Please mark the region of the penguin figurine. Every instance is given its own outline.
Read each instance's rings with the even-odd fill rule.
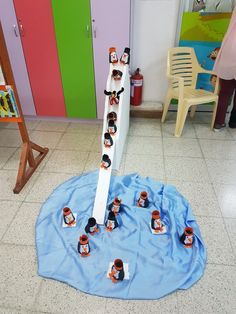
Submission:
[[[75,217],[69,207],[65,207],[64,209],[63,207],[63,213],[64,223],[67,225],[71,226],[75,224],[76,222]]]
[[[130,48],[126,47],[124,50],[124,51],[120,59],[120,63],[125,64],[123,65],[128,64],[129,64],[130,60]]]
[[[106,230],[111,232],[112,231],[116,228],[118,227],[118,223],[114,213],[113,211],[110,211],[108,215],[107,221],[105,222]]]
[[[137,206],[140,207],[147,208],[149,206],[148,193],[145,191],[144,191],[140,193],[140,196],[137,202]]]
[[[113,144],[113,140],[109,132],[106,132],[104,135],[104,146],[107,148],[111,147]]]
[[[120,95],[123,91],[124,93],[124,88],[122,87],[117,93],[114,89],[114,91],[108,91],[104,90],[104,94],[108,96],[110,96],[109,99],[110,105],[119,104]]]
[[[102,158],[101,167],[101,168],[108,169],[111,165],[111,161],[108,155],[107,154],[103,154]]]
[[[112,203],[108,206],[108,210],[113,212],[115,215],[115,216],[120,212],[121,204],[121,199],[120,199],[116,197]]]
[[[78,253],[81,254],[82,257],[86,257],[90,255],[90,249],[88,237],[87,235],[83,235],[81,236],[80,236],[78,244]]]
[[[183,243],[186,248],[192,248],[192,246],[194,242],[194,237],[193,228],[189,227],[186,227],[184,230],[184,232],[180,238],[180,242]]]
[[[114,69],[112,72],[112,78],[117,81],[117,80],[121,80],[123,73],[119,70]]]
[[[162,232],[163,230],[164,225],[161,220],[160,217],[160,212],[158,210],[154,210],[152,213],[151,226],[152,230],[156,233]]]
[[[111,273],[110,271],[109,276],[113,283],[116,283],[123,280],[125,276],[123,262],[121,259],[116,259],[114,262],[114,263],[111,268]]]
[[[115,64],[118,63],[118,58],[117,56],[116,49],[115,47],[111,47],[110,49],[109,47],[109,63]]]
[[[107,119],[108,121],[111,120],[116,121],[117,120],[117,116],[116,112],[112,111],[113,112],[109,112],[107,115]]]
[[[109,134],[114,135],[117,131],[117,126],[115,124],[114,120],[109,120],[108,123],[108,130]]]
[[[91,234],[89,235],[94,235],[94,234],[99,232],[99,229],[95,218],[92,217],[88,219],[88,222],[85,228],[85,232]]]

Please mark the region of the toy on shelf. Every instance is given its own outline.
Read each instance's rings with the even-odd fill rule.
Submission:
[[[148,193],[145,191],[144,191],[140,193],[140,196],[137,203],[137,206],[141,207],[146,208],[149,206]]]
[[[109,63],[115,64],[118,63],[118,58],[117,56],[116,49],[115,47],[111,47],[110,49],[109,47]]]
[[[78,244],[78,253],[81,254],[82,257],[86,257],[90,255],[90,249],[88,237],[87,235],[83,235],[81,236],[80,236]]]
[[[113,141],[111,136],[109,132],[106,132],[104,135],[104,146],[107,148],[111,147],[113,145]]]
[[[121,199],[120,199],[116,197],[112,203],[108,206],[108,210],[111,211],[116,215],[120,212],[121,203]]]
[[[114,263],[111,268],[111,272],[109,274],[109,278],[113,281],[111,282],[116,283],[120,281],[123,281],[124,277],[125,277],[123,261],[120,259],[116,259],[114,262]]]
[[[119,104],[120,95],[123,91],[124,93],[124,88],[122,87],[118,92],[114,90],[112,91],[108,91],[104,90],[104,94],[110,97],[109,98],[110,105]]]
[[[111,165],[111,161],[108,155],[107,154],[103,154],[102,158],[101,167],[101,168],[108,169]]]
[[[94,235],[94,234],[99,232],[99,228],[98,226],[95,218],[92,217],[88,219],[88,222],[85,228],[85,232],[91,234],[89,235]]]
[[[108,123],[108,132],[112,135],[114,135],[117,131],[117,127],[114,121],[115,120],[109,120]]]
[[[76,226],[76,214],[73,214],[70,208],[69,207],[65,207],[64,209],[63,207],[63,227],[72,227]]]
[[[152,213],[151,226],[151,230],[153,234],[161,234],[166,233],[166,227],[162,221],[161,222],[160,211],[158,210],[154,210]]]
[[[106,230],[111,232],[112,231],[116,228],[118,227],[118,223],[114,213],[113,211],[110,211],[108,215],[107,221],[105,222]]]
[[[181,243],[183,243],[186,248],[192,248],[193,243],[194,241],[194,237],[193,228],[189,227],[186,227],[184,230],[184,232],[180,238]]]
[[[107,115],[107,120],[110,120],[117,121],[117,116],[116,112],[112,111],[113,112],[109,112]]]
[[[121,80],[123,73],[119,70],[114,69],[112,72],[112,78],[117,81],[117,80]]]
[[[124,51],[120,59],[120,62],[123,64],[129,64],[130,60],[130,48],[126,47],[124,50]]]

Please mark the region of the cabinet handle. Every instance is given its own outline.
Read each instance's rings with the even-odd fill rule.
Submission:
[[[13,27],[14,33],[16,37],[19,37],[19,31],[16,25],[14,23]]]
[[[88,39],[90,36],[90,29],[89,25],[86,26],[87,35]]]

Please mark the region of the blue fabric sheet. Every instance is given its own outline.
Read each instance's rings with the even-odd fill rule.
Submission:
[[[89,237],[91,252],[90,257],[82,258],[77,251],[78,238],[83,234],[88,218],[91,217],[95,197],[98,178],[98,171],[71,178],[59,186],[51,195],[43,205],[36,223],[36,240],[38,263],[38,272],[41,276],[59,280],[90,294],[108,297],[126,299],[157,299],[178,289],[186,289],[193,285],[203,274],[206,262],[206,249],[203,243],[200,231],[188,202],[173,186],[161,184],[149,178],[143,178],[136,174],[118,177],[112,176],[110,186],[108,204],[116,197],[122,198],[123,207],[119,217],[120,226],[112,232],[107,232],[103,226],[100,227],[100,233]],[[109,263],[117,258],[122,259],[124,263],[128,263],[130,279],[115,284],[106,277]],[[167,225],[167,234],[153,235],[150,230],[151,212],[156,209],[160,210],[162,221]],[[73,228],[62,228],[62,209],[67,206],[77,213],[77,226]],[[195,239],[193,248],[185,248],[178,239],[187,225],[194,229]],[[140,208],[135,205],[141,191],[148,191],[150,203],[149,208]]]

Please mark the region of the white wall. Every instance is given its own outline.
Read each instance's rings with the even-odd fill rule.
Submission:
[[[132,23],[131,34],[132,62],[131,67],[132,71],[139,66],[144,77],[143,101],[163,101],[167,90],[166,69],[167,50],[171,47],[175,46],[176,34],[178,27],[179,3],[180,5],[181,0],[131,0],[132,8]]]

